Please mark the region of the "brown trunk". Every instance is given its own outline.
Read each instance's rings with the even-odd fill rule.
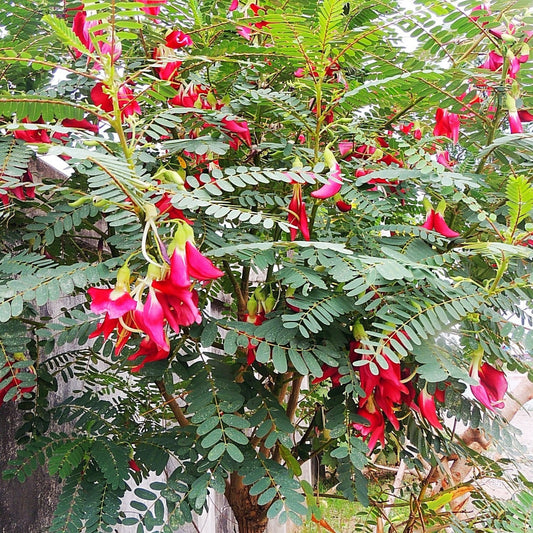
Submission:
[[[233,512],[238,525],[238,533],[264,533],[267,527],[268,519],[266,515],[269,505],[258,505],[258,496],[251,496],[249,493],[249,486],[243,485],[242,478],[236,474],[232,474],[230,479],[226,487],[225,496]]]

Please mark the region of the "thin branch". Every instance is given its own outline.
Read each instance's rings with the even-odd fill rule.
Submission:
[[[181,426],[186,426],[190,424],[190,422],[185,416],[185,415],[174,397],[167,392],[165,384],[163,380],[156,380],[155,382],[161,394],[165,401],[169,406],[173,413],[175,418]]]

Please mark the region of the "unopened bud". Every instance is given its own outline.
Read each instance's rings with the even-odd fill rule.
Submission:
[[[354,339],[359,341],[363,339],[367,339],[369,337],[368,336],[363,325],[358,321],[357,321],[353,324],[352,328],[352,332]]]
[[[271,313],[274,308],[276,304],[276,298],[272,295],[274,294],[270,293],[263,303],[263,307],[264,307],[266,313]]]

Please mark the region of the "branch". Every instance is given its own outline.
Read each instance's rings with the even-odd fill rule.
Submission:
[[[162,380],[156,380],[155,382],[161,394],[165,401],[169,406],[173,413],[175,418],[181,426],[186,426],[190,424],[190,422],[185,416],[182,410],[176,401],[176,399],[167,392],[164,381]]]

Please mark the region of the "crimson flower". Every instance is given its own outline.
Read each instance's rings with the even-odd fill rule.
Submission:
[[[25,183],[33,184],[33,176],[28,169],[23,175],[21,179],[22,184],[9,189],[8,189],[10,193],[18,199],[22,201],[35,198],[35,189],[33,185],[28,186],[22,185]],[[10,196],[7,192],[6,194],[0,194],[0,200],[4,206],[9,205],[10,201]],[[0,186],[3,184],[0,182]]]
[[[166,359],[169,354],[169,348],[161,347],[156,344],[150,337],[144,337],[141,342],[138,350],[129,356],[127,360],[135,360],[142,357],[142,361],[131,369],[132,372],[137,372],[144,367],[145,363]]]
[[[36,128],[36,129],[14,130],[14,137],[29,143],[51,143],[51,140],[46,130],[41,128]],[[44,121],[41,116],[37,121],[33,123],[27,118],[23,118],[21,122],[25,124],[44,124]]]
[[[121,118],[129,116],[133,114],[140,114],[141,110],[140,106],[134,97],[133,92],[128,86],[122,85],[119,89],[117,94],[119,107],[121,114]],[[107,86],[101,82],[98,82],[92,89],[90,94],[94,104],[106,112],[113,112],[114,109],[112,97],[105,90]]]
[[[340,199],[336,199],[336,205],[340,212],[348,212],[352,209],[352,205],[339,198]]]
[[[418,398],[418,404],[420,412],[425,419],[435,428],[440,430],[444,428],[437,417],[435,402],[435,397],[427,392],[425,388],[420,391]]]
[[[83,10],[79,10],[73,18],[72,30],[89,52],[94,52],[95,48],[90,35],[90,30],[91,28],[101,23],[97,20],[92,20],[88,21],[86,12]],[[80,57],[82,55],[79,50],[75,50],[76,57]]]
[[[525,122],[532,122],[533,120],[533,114],[528,111],[529,110],[521,109],[523,110],[518,110],[518,115],[522,123]]]
[[[439,203],[437,210],[434,210],[428,200],[424,198],[424,203],[427,213],[426,220],[421,227],[430,231],[435,231],[448,238],[455,238],[460,236],[460,233],[454,231],[449,227],[444,219],[443,215],[446,205],[443,201]]]
[[[174,30],[165,37],[165,42],[168,47],[173,49],[177,49],[182,48],[186,46],[191,46],[193,43],[192,39],[189,35],[185,33],[180,30]]]
[[[129,459],[128,464],[131,469],[135,472],[140,472],[141,470],[137,463],[134,459]]]
[[[21,380],[15,376],[22,370],[12,367],[12,362],[6,361],[4,368],[9,367],[8,374],[11,374],[11,380],[4,387],[0,389],[0,407],[2,404],[7,394],[13,387],[17,387],[17,391],[13,398],[14,402],[16,398],[20,398],[23,394],[32,392],[35,387],[35,385],[20,388]],[[15,360],[25,360],[24,354],[15,354]],[[35,375],[35,370],[33,365],[26,370]],[[4,374],[2,381],[6,380],[8,376]]]
[[[494,408],[503,408],[504,404],[503,399],[508,387],[508,383],[504,372],[497,369],[485,362],[479,366],[479,362],[475,356],[470,369],[470,376],[479,380],[479,385],[471,385],[471,390],[476,399],[491,411],[494,411]]]
[[[61,126],[68,128],[84,130],[97,134],[99,130],[98,125],[88,121],[87,119],[80,119],[82,120],[74,119],[63,119],[61,122]],[[70,135],[67,133],[61,133],[57,132],[52,136],[57,139],[62,140]]]
[[[439,107],[436,112],[436,124],[432,134],[435,136],[444,136],[450,138],[454,144],[458,142],[460,124],[458,115],[447,111]]]
[[[332,386],[336,387],[340,386],[340,379],[342,378],[342,374],[339,373],[339,367],[332,367],[328,365],[324,364],[321,366],[322,372],[322,376],[313,379],[311,384],[317,384],[322,382],[330,378],[331,378]]]
[[[293,196],[288,207],[288,221],[291,226],[290,229],[290,235],[291,241],[295,240],[297,236],[298,230],[300,230],[304,239],[309,242],[310,238],[310,235],[307,216],[304,202],[302,200],[302,187],[300,183],[293,183]]]

